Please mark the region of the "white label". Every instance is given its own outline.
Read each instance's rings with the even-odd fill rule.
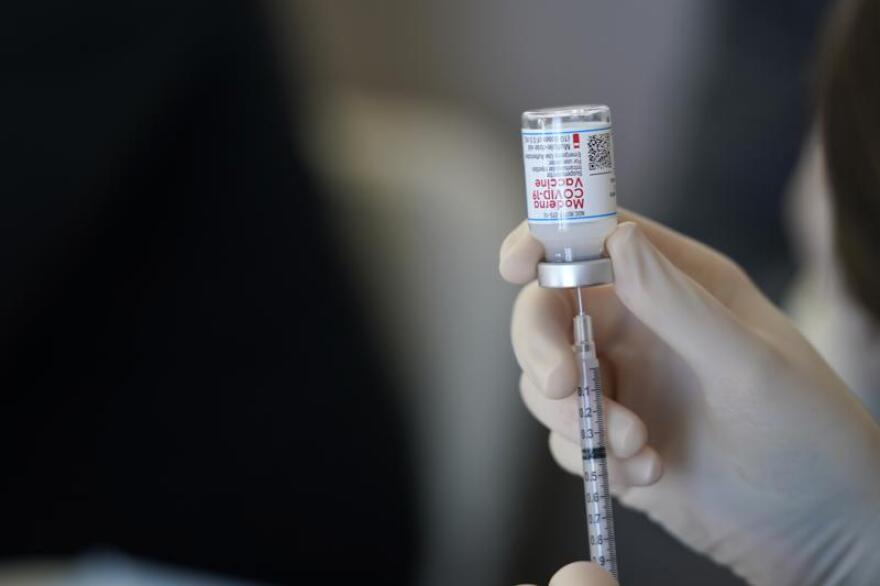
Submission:
[[[596,129],[557,131],[522,131],[528,221],[534,222],[586,222],[616,215],[616,185],[613,162],[612,135],[610,127]]]

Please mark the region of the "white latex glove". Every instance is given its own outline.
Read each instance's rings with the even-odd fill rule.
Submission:
[[[880,585],[880,428],[824,361],[734,263],[713,250],[657,224],[624,211],[622,225],[605,241],[614,266],[615,285],[586,290],[587,312],[592,315],[606,392],[610,397],[606,409],[613,490],[624,505],[643,511],[690,547],[709,556],[756,585]],[[576,367],[570,345],[572,298],[568,291],[540,289],[534,281],[523,288],[513,308],[512,333],[515,354],[524,371],[520,391],[532,414],[551,429],[550,448],[557,461],[570,472],[581,475],[576,399]],[[508,280],[519,284],[533,280],[543,251],[524,223],[507,238],[501,250],[500,272]],[[572,502],[572,515],[581,506]]]
[[[612,576],[599,566],[590,562],[581,561],[569,564],[560,569],[551,579],[548,586],[618,586],[618,582]]]

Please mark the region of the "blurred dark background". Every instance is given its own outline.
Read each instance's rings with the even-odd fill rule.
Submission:
[[[9,3],[0,12],[3,72],[0,193],[3,285],[0,289],[0,423],[2,548],[14,584],[23,561],[63,583],[102,551],[124,556],[109,572],[141,572],[140,560],[248,580],[288,583],[324,574],[428,585],[542,583],[561,565],[586,556],[580,481],[555,468],[546,449],[546,434],[519,403],[506,323],[515,292],[494,273],[500,239],[523,217],[518,117],[525,108],[598,101],[613,108],[620,202],[711,244],[739,261],[771,297],[780,300],[795,269],[783,224],[784,194],[810,124],[811,60],[827,1],[530,2],[273,0],[265,2]],[[739,584],[729,573],[692,554],[640,515],[618,509],[623,584]],[[70,562],[60,570],[44,560]]]

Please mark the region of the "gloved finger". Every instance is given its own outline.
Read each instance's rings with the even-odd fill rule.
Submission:
[[[571,442],[576,443],[580,442],[579,399],[575,393],[563,399],[550,399],[538,390],[528,377],[523,375],[520,379],[520,391],[525,404],[529,410],[542,424]],[[647,439],[647,432],[644,422],[634,412],[617,402],[605,396],[603,404],[604,408],[604,416],[607,428],[607,442],[610,453],[619,458],[627,458],[633,456],[643,448]]]
[[[618,582],[606,571],[598,565],[591,562],[581,561],[569,564],[560,569],[550,580],[549,586],[618,586]]]
[[[621,484],[631,487],[638,486],[642,487],[652,485],[660,479],[663,471],[662,460],[654,448],[646,444],[641,450],[631,457],[624,459],[618,459],[615,464],[616,468],[610,468],[609,474],[614,475],[615,469],[620,470],[621,477]]]
[[[527,283],[535,278],[537,264],[543,259],[544,251],[542,244],[531,236],[527,222],[523,221],[506,237],[502,244],[499,256],[499,272],[504,279],[512,283],[519,284]]]
[[[634,222],[645,236],[657,249],[677,267],[699,284],[720,301],[725,302],[731,301],[746,289],[751,289],[748,277],[738,265],[725,255],[695,240],[647,218],[628,210],[620,210],[619,215],[621,222]]]
[[[514,353],[520,366],[535,385],[550,397],[562,398],[572,393],[577,383],[577,373],[575,361],[571,348],[570,332],[572,311],[564,291],[543,289],[533,282],[522,289],[514,305],[511,328]]]
[[[639,452],[630,458],[622,459],[612,456],[608,456],[607,460],[609,472],[609,479],[613,493],[617,494],[627,487],[638,486],[648,486],[657,482],[662,475],[662,462],[655,449],[649,446],[644,446]],[[580,444],[569,441],[558,433],[551,432],[549,439],[549,447],[554,460],[566,471],[577,476],[583,476],[583,467]]]
[[[621,222],[634,222],[661,254],[669,259],[674,265],[704,288],[739,318],[752,325],[765,326],[788,319],[772,304],[767,301],[742,268],[727,256],[695,240],[631,211],[621,209],[619,215]]]
[[[634,223],[627,222],[620,225],[605,243],[614,264],[615,278],[615,293],[622,303],[644,324],[691,363],[700,364],[706,359],[713,360],[713,367],[726,364],[717,357],[742,355],[747,359],[754,354],[753,339],[733,314],[702,287],[661,254]]]
[[[548,438],[548,443],[551,454],[558,465],[566,471],[574,475],[581,476],[583,473],[583,467],[580,447],[576,444],[568,440],[558,433],[551,431]]]

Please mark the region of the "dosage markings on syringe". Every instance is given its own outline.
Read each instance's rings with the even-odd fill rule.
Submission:
[[[596,447],[582,450],[582,456],[584,460],[599,459],[606,459],[606,449],[603,445],[598,447]]]
[[[612,572],[616,565],[616,557],[614,553],[614,534],[612,523],[611,499],[608,488],[607,453],[604,443],[603,414],[601,402],[601,379],[598,366],[594,364],[584,369],[583,386],[578,386],[577,393],[579,400],[578,414],[580,421],[581,450],[584,469],[584,492],[586,507],[590,553],[593,560]]]

